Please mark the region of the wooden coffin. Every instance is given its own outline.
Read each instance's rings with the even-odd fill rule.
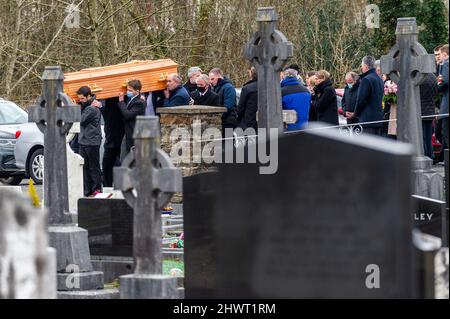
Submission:
[[[166,79],[168,74],[177,73],[178,65],[173,61],[169,59],[163,59],[161,60],[137,60],[120,64],[102,67],[83,69],[80,71],[65,74],[64,85],[64,92],[76,101],[77,97],[76,91],[82,86],[89,86],[98,99],[103,99],[113,97],[117,97],[120,92],[125,92],[127,87],[127,82],[133,79],[137,79],[141,81],[143,87],[141,92],[150,92],[166,89]]]

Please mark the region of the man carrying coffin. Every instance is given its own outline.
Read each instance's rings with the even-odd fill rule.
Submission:
[[[128,82],[126,97],[126,99],[123,93],[119,93],[119,108],[122,113],[124,120],[125,133],[126,145],[126,153],[128,154],[134,145],[133,133],[136,121],[136,117],[141,115],[145,115],[146,104],[145,100],[141,98],[141,93],[142,85],[139,80],[132,80]]]
[[[87,86],[83,86],[77,90],[78,99],[81,105],[81,112],[80,131],[78,140],[79,146],[79,154],[84,158],[83,174],[84,194],[86,197],[90,196],[94,196],[102,192],[102,175],[100,167],[100,152],[99,152],[102,139],[101,128],[101,114],[99,108],[101,104],[92,93],[90,88]]]

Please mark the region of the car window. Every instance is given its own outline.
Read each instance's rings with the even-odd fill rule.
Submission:
[[[0,101],[0,124],[22,124],[28,122],[28,116],[26,112],[12,102]]]

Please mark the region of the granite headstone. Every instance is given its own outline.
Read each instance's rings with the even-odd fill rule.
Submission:
[[[214,290],[216,286],[217,262],[215,245],[213,241],[213,222],[214,198],[219,181],[216,178],[218,173],[212,172],[207,172],[183,178],[183,199],[184,225],[185,243],[184,250],[185,254],[184,258],[185,266],[185,295],[187,299],[205,298],[209,298],[214,294]]]
[[[89,247],[93,256],[110,256],[133,257],[133,209],[122,199],[79,199],[78,204],[78,218],[79,226],[87,230],[89,235]]]
[[[214,217],[213,227],[217,258],[217,288],[215,297],[226,298],[409,298],[418,296],[418,288],[414,265],[416,259],[411,237],[413,222],[411,218],[411,149],[408,145],[386,141],[368,135],[355,139],[340,137],[333,130],[314,130],[306,133],[285,136],[279,140],[278,171],[273,175],[259,175],[258,164],[229,164],[221,166],[216,180],[228,181],[220,184],[214,197]]]
[[[440,238],[442,241],[442,246],[448,247],[448,243],[449,229],[448,224],[449,218],[445,202],[432,199],[415,195],[412,196],[414,204],[413,217],[415,225],[421,232]]]

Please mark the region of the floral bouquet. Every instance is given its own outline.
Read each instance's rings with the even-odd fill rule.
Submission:
[[[384,86],[384,95],[383,100],[384,102],[397,103],[397,98],[398,86],[393,81],[389,80],[388,82],[387,80]]]

